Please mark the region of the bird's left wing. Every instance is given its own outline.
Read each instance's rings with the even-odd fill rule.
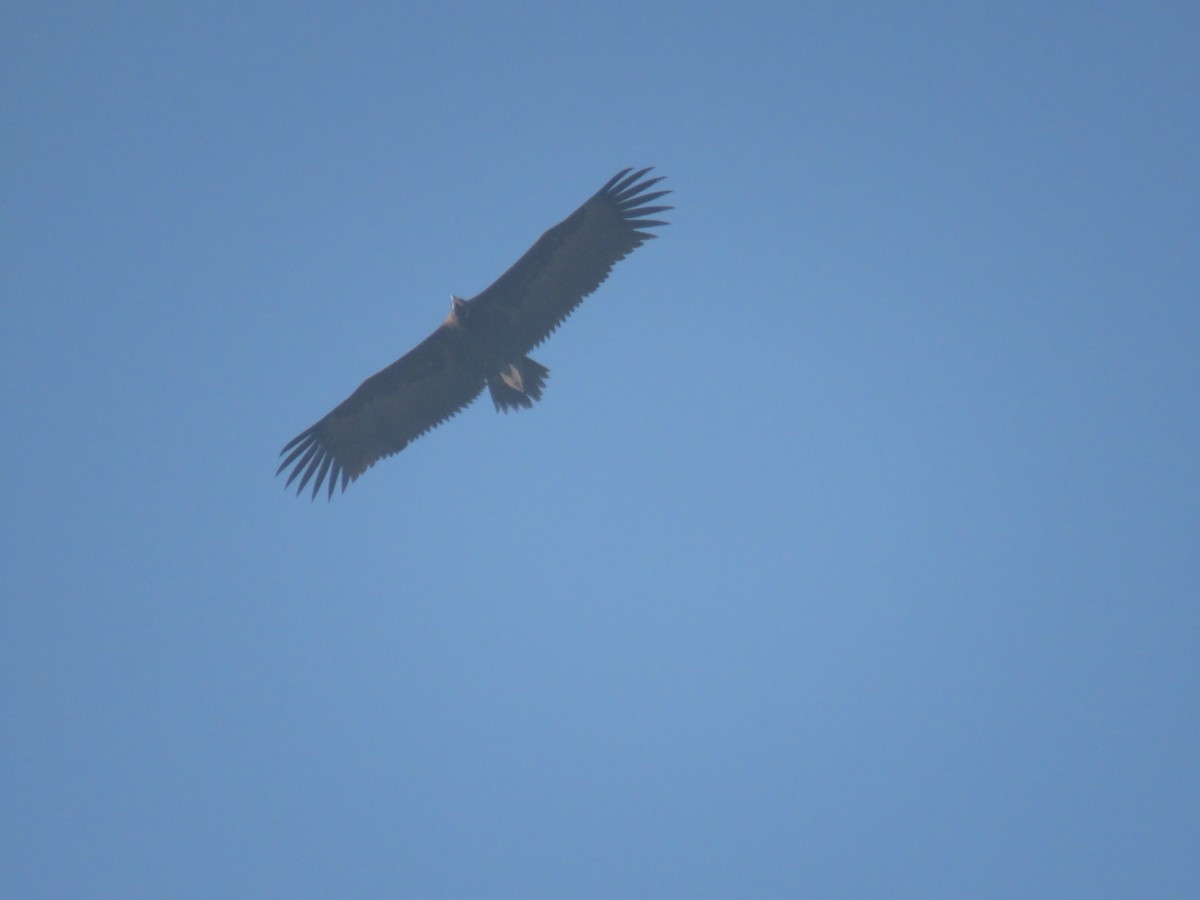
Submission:
[[[667,223],[650,217],[673,208],[651,203],[671,192],[666,190],[646,192],[663,178],[645,178],[649,168],[633,172],[629,168],[618,173],[570,216],[546,232],[509,270],[471,301],[494,321],[501,321],[515,354],[526,354],[549,335],[573,310],[606,279],[613,266],[636,248],[656,235],[647,230]]]

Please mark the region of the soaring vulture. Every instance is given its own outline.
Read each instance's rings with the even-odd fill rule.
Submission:
[[[313,500],[325,482],[330,499],[339,480],[343,491],[378,460],[393,455],[470,404],[487,387],[497,411],[531,407],[541,396],[549,370],[528,356],[606,278],[614,265],[654,235],[645,229],[667,224],[651,217],[673,207],[650,204],[671,192],[664,190],[648,192],[662,177],[646,178],[649,169],[620,171],[570,216],[546,232],[512,267],[478,296],[466,300],[453,295],[450,315],[433,333],[404,356],[371,377],[327,415],[283,446],[278,474],[291,467],[286,487],[298,478],[297,495],[311,482]]]

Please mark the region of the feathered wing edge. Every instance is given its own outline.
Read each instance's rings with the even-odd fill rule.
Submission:
[[[299,497],[311,480],[313,500],[325,484],[330,499],[340,481],[342,491],[378,461],[399,452],[415,440],[452,418],[472,403],[484,389],[486,382],[456,367],[437,364],[443,359],[437,346],[445,339],[441,328],[403,357],[366,380],[356,391],[323,418],[288,442],[279,454],[283,457],[275,475],[291,467],[284,489],[299,479],[296,492]]]
[[[285,489],[289,488],[294,480],[303,473],[296,490],[297,496],[301,494],[310,480],[315,476],[312,489],[312,500],[318,495],[324,481],[328,476],[328,489],[327,498],[331,499],[340,477],[342,493],[351,481],[358,477],[353,476],[336,460],[330,449],[321,442],[318,433],[320,422],[295,437],[282,449],[280,455],[286,455],[276,472],[276,477],[295,462],[294,467],[285,484]]]
[[[470,302],[491,306],[495,303],[509,312],[517,351],[527,353],[547,339],[570,314],[607,279],[614,265],[655,235],[649,229],[669,224],[651,217],[674,207],[652,204],[671,190],[648,191],[664,177],[644,178],[652,166],[635,171],[631,167],[621,170],[569,216],[548,230],[499,278]]]
[[[396,454],[413,442],[460,413],[476,399],[486,386],[482,378],[467,393],[434,415],[422,418],[417,427],[403,435],[394,433],[385,441],[380,441],[377,434],[363,447],[360,439],[346,446],[344,429],[376,431],[367,418],[380,414],[362,411],[349,415],[340,423],[333,421],[340,411],[340,407],[288,442],[280,452],[283,459],[276,471],[276,477],[290,466],[291,470],[285,483],[286,490],[299,478],[295,493],[300,497],[311,480],[311,499],[315,500],[324,483],[329,500],[340,483],[341,491],[380,460]]]
[[[627,168],[618,173],[605,184],[589,202],[602,198],[615,205],[620,214],[623,225],[630,229],[624,236],[626,240],[615,250],[615,254],[605,265],[597,281],[571,302],[538,343],[545,340],[580,304],[606,281],[613,267],[646,242],[659,236],[647,229],[667,226],[668,221],[647,217],[675,209],[670,205],[648,205],[673,192],[666,189],[645,193],[653,186],[664,180],[664,176],[643,179],[654,167],[646,167],[636,171]]]
[[[654,167],[647,167],[635,172],[627,168],[616,174],[595,195],[610,197],[621,210],[626,223],[635,229],[633,234],[641,239],[635,247],[657,235],[640,229],[664,226],[670,224],[663,220],[647,219],[642,217],[653,215],[673,209],[670,205],[642,206],[669,194],[671,190],[662,190],[648,194],[642,193],[663,180],[666,176],[658,176],[640,181]]]
[[[665,175],[642,179],[654,167],[646,167],[636,171],[628,167],[617,173],[583,205],[582,209],[598,201],[603,201],[615,207],[620,217],[621,224],[629,230],[618,238],[618,244],[610,248],[613,255],[602,263],[602,267],[593,284],[586,285],[578,296],[572,299],[539,343],[547,337],[589,296],[606,281],[613,267],[647,241],[658,237],[655,233],[645,230],[669,225],[668,221],[646,217],[674,209],[669,205],[648,205],[672,192],[668,189],[644,193],[664,179]]]

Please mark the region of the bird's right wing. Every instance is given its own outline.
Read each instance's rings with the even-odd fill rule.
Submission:
[[[451,338],[443,325],[408,354],[366,380],[354,393],[314,425],[295,437],[283,449],[277,475],[291,466],[287,487],[298,478],[297,495],[311,482],[314,500],[327,477],[329,497],[340,479],[342,490],[380,459],[395,454],[417,438],[462,410],[481,392],[486,382],[458,363],[450,350]]]

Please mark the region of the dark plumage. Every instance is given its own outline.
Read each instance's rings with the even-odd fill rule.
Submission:
[[[313,499],[326,482],[329,498],[340,480],[342,490],[380,459],[396,453],[467,406],[487,387],[497,411],[531,407],[541,396],[549,371],[527,355],[606,279],[613,265],[654,235],[646,230],[667,223],[649,217],[673,207],[648,205],[670,191],[646,192],[662,178],[644,178],[649,169],[619,172],[570,216],[546,232],[515,264],[481,294],[469,300],[453,297],[450,315],[430,336],[401,358],[365,381],[349,398],[283,447],[278,474],[291,467],[287,485],[298,479],[298,495],[311,482]]]

